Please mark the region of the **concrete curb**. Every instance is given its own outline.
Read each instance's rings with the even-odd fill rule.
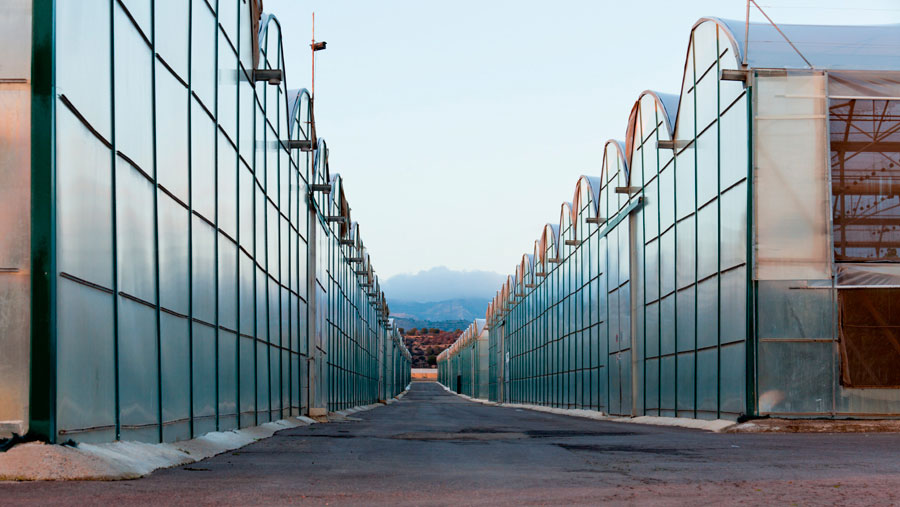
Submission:
[[[298,416],[267,423],[258,426],[228,431],[208,433],[194,439],[168,443],[150,443],[123,441],[98,444],[85,443],[72,447],[35,442],[18,445],[4,453],[0,453],[0,481],[83,480],[122,480],[139,478],[159,469],[189,464],[240,448],[252,443],[272,436],[282,430],[315,424],[321,422],[305,416]],[[325,422],[346,420],[350,415],[383,406],[378,403],[329,413]],[[392,403],[403,397],[409,390],[408,386],[405,390],[387,402]]]
[[[121,480],[138,478],[159,469],[188,464],[239,448],[259,440],[270,437],[280,430],[309,425],[317,422],[307,417],[302,416],[287,418],[253,427],[234,430],[208,433],[194,439],[168,443],[151,443],[124,441],[96,444],[83,443],[73,447],[36,442],[19,445],[0,455],[0,480],[28,481],[35,480]]]
[[[565,409],[526,404],[501,403],[470,397],[466,395],[457,393],[438,383],[446,391],[467,400],[478,403],[508,408],[523,409],[535,411],[602,421],[640,424],[660,426],[679,427],[715,432],[724,432],[737,424],[733,421],[723,420],[705,420],[669,417],[646,416],[630,417],[610,416],[600,412],[581,409]]]
[[[900,420],[875,419],[871,420],[823,419],[759,419],[735,425],[724,430],[729,433],[896,433],[900,432]]]

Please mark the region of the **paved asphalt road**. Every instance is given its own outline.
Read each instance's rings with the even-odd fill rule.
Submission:
[[[516,409],[480,405],[449,394],[433,383],[417,383],[402,401],[353,416],[355,420],[285,430],[270,439],[191,465],[158,471],[143,479],[117,482],[0,483],[0,505],[24,503],[112,505],[158,503],[183,505],[226,504],[417,505],[592,504],[602,503],[672,505],[679,504],[895,504],[900,503],[900,434],[716,434],[691,430],[597,421]]]

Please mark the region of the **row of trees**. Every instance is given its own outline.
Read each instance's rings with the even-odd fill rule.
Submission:
[[[442,330],[435,328],[423,328],[420,330],[416,328],[413,328],[407,331],[403,328],[399,328],[400,334],[413,335],[424,335],[429,334],[433,335],[440,334]],[[460,333],[460,329],[456,329],[456,333]]]

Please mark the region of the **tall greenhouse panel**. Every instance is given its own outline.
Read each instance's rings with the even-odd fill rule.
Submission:
[[[394,328],[385,299],[345,197],[343,179],[329,171],[327,144],[315,134],[310,93],[287,88],[280,23],[255,0],[158,0],[154,2],[95,0],[13,0],[0,33],[4,50],[0,96],[4,119],[0,163],[0,206],[5,218],[0,225],[0,387],[0,420],[20,434],[29,431],[52,441],[173,441],[303,414],[314,415],[391,398],[404,390],[409,381],[410,356]]]
[[[816,417],[892,417],[900,415],[900,346],[897,300],[900,290],[900,186],[900,57],[884,51],[900,39],[895,27],[790,26],[794,48],[769,24],[750,24],[744,41],[744,23],[704,17],[691,29],[681,92],[674,96],[647,90],[638,96],[626,124],[624,141],[608,140],[598,150],[596,171],[577,180],[571,201],[564,202],[553,222],[543,225],[532,249],[524,254],[489,306],[486,315],[488,357],[482,370],[464,339],[439,357],[440,381],[451,390],[496,401],[593,410],[613,415],[644,415],[733,420],[743,416]],[[471,388],[478,375],[488,375],[486,393]]]

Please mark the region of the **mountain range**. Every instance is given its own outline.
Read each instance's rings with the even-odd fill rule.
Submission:
[[[411,274],[400,274],[386,280],[383,284],[383,289],[387,298],[391,314],[398,326],[406,329],[426,327],[451,331],[455,329],[464,329],[476,318],[483,318],[489,302],[506,277],[497,273],[485,271],[457,271],[441,266]]]
[[[452,270],[444,266],[439,266],[413,274],[399,274],[382,281],[382,287],[389,302],[396,301],[430,302],[457,299],[470,299],[477,298],[490,300],[505,280],[505,276],[498,273],[487,271],[462,271]]]

